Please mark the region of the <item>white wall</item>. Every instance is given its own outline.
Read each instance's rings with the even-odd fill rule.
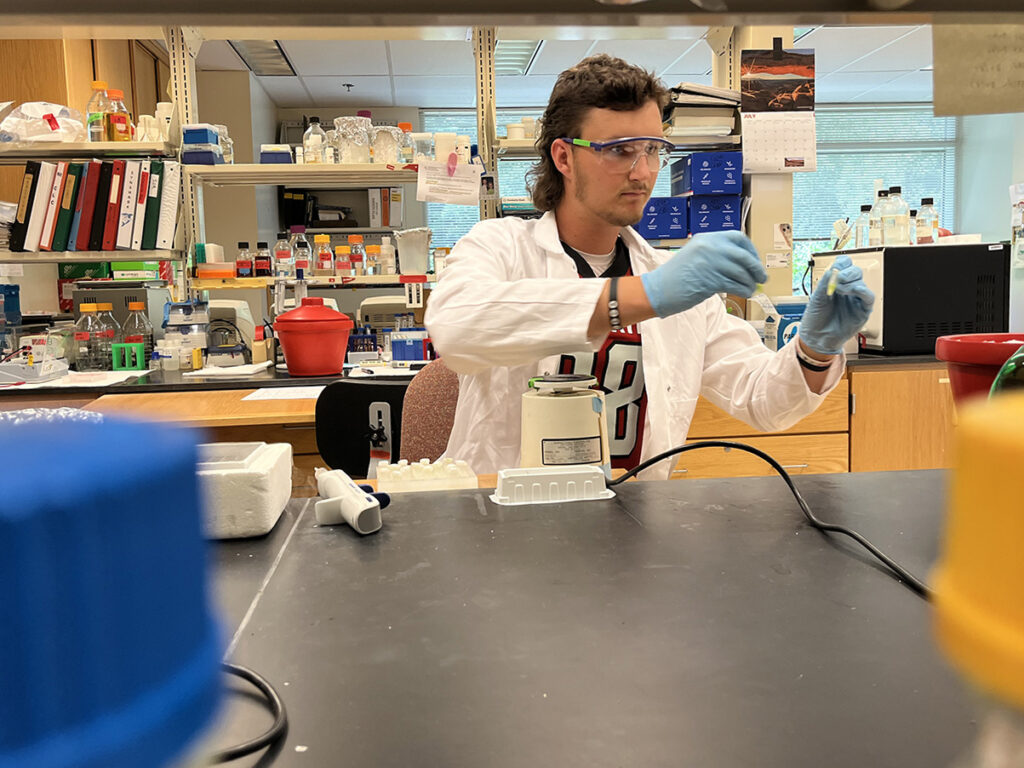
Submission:
[[[250,78],[251,133],[253,148],[254,160],[258,160],[259,145],[277,143],[278,119],[276,106],[254,76]],[[272,246],[275,241],[279,225],[277,195],[276,188],[271,186],[255,187],[255,200],[257,212],[257,239],[266,241]]]

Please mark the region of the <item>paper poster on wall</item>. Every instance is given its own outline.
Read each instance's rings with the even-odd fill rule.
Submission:
[[[787,173],[815,171],[817,162],[815,117],[813,112],[789,113],[754,112],[742,114],[743,134],[743,153],[744,173]]]
[[[478,205],[480,200],[482,167],[475,164],[461,164],[451,165],[441,162],[419,162],[418,167],[417,190],[417,201],[467,205]]]
[[[815,98],[815,57],[813,49],[785,50],[781,48],[781,39],[776,38],[777,44],[773,50],[742,50],[741,55],[741,86],[742,90],[741,109],[743,113],[756,112],[780,112],[813,111]]]

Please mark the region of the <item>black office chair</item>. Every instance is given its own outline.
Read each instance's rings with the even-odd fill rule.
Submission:
[[[388,379],[358,378],[339,380],[325,387],[317,399],[315,411],[315,432],[318,451],[326,464],[333,469],[341,469],[354,478],[366,478],[371,461],[387,460],[393,463],[399,460],[403,400],[409,383],[409,379]]]

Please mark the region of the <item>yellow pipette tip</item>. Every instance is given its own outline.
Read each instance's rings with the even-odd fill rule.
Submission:
[[[838,283],[838,270],[833,269],[830,275],[827,287],[827,296],[831,297],[835,293]]]

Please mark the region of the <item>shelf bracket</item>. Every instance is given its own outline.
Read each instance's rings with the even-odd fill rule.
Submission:
[[[472,32],[477,91],[477,138],[478,152],[488,172],[497,178],[497,154],[494,147],[496,138],[496,110],[494,56],[496,45],[496,27],[474,27]],[[496,218],[497,214],[497,202],[493,200],[480,201],[480,219]]]

